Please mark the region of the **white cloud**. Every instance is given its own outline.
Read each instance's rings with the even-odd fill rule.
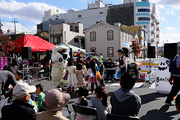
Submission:
[[[166,30],[173,31],[177,30],[173,27],[166,27]]]
[[[162,17],[161,20],[164,21],[165,21],[165,17]]]
[[[35,34],[37,30],[37,26],[33,25],[35,26],[23,26],[22,24],[18,23],[16,23],[16,33],[30,33]],[[11,33],[14,33],[14,23],[9,22],[5,22],[2,27],[3,31],[5,31],[5,32],[9,29]]]
[[[172,43],[179,42],[180,34],[180,33],[169,33],[165,34],[161,32],[160,37],[160,42],[159,46],[162,46],[164,42],[165,43]]]
[[[82,2],[87,3],[87,0],[79,0]]]
[[[174,15],[174,11],[171,9],[169,9],[165,12],[168,14]]]
[[[36,23],[40,23],[44,14],[44,11],[46,11],[50,9],[59,9],[59,11],[64,12],[65,12],[64,10],[60,9],[55,6],[50,5],[45,3],[34,2],[26,3],[21,2],[17,2],[13,0],[9,1],[1,0],[0,3],[0,16],[3,16],[8,18],[12,18],[16,17],[16,18],[32,22],[38,24]]]
[[[180,19],[180,15],[178,18]]]

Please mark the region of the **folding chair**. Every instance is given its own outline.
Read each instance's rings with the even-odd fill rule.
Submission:
[[[84,115],[92,115],[96,117],[96,118],[94,119],[99,120],[99,118],[97,110],[95,108],[85,107],[87,106],[82,106],[74,104],[72,104],[73,109],[75,113],[74,118],[74,120],[76,119],[77,113]]]
[[[129,116],[119,115],[111,114],[107,114],[106,116],[107,120],[140,120],[140,118],[138,117]]]

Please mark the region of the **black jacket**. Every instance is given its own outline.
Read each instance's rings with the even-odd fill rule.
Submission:
[[[30,104],[23,101],[20,101],[16,100],[10,105],[4,106],[2,109],[2,120],[36,120],[36,114],[33,108],[35,107],[31,105]]]

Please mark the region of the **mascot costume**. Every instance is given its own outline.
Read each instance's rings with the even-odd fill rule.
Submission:
[[[54,86],[60,88],[58,87],[63,87],[64,85],[63,81],[62,80],[66,72],[67,60],[69,57],[69,48],[65,46],[61,45],[63,46],[55,46],[52,51],[52,71],[51,73],[52,79]]]
[[[169,94],[171,90],[172,86],[172,83],[168,80],[170,80],[170,75],[169,68],[168,64],[170,63],[169,59],[165,58],[163,58],[160,62],[157,69],[152,73],[151,74],[155,79],[155,83],[156,87],[155,87],[157,92],[163,94]]]

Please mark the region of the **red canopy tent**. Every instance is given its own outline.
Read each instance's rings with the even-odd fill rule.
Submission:
[[[25,35],[20,38],[12,42],[15,42],[18,46],[19,44],[19,48],[13,51],[14,52],[21,52],[21,48],[24,47],[31,47],[32,52],[39,52],[37,51],[42,52],[46,52],[46,50],[52,50],[54,46],[57,46],[53,44],[49,42],[48,42],[45,40],[37,36],[27,35]]]

